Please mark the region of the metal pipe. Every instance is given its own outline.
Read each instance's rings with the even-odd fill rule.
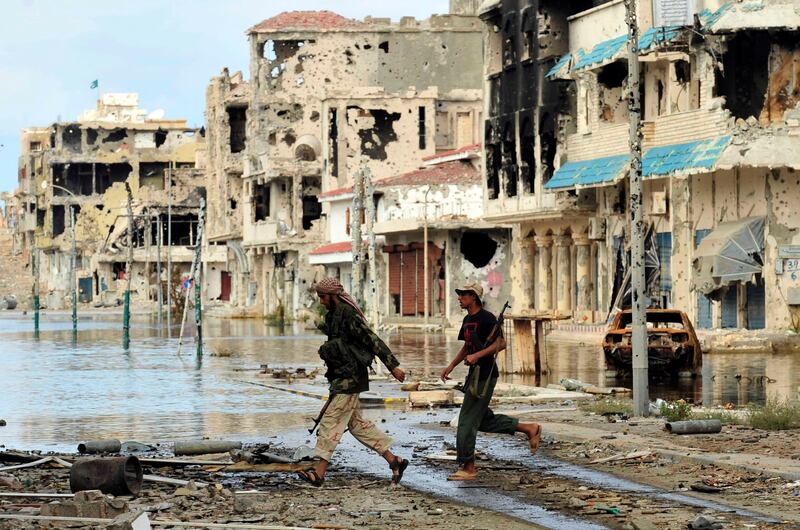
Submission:
[[[177,456],[200,455],[216,453],[223,453],[235,449],[242,449],[242,442],[205,440],[199,441],[194,441],[174,442],[174,454]]]
[[[642,187],[642,139],[640,93],[640,66],[638,56],[638,43],[639,35],[637,9],[638,2],[634,0],[625,0],[626,18],[628,29],[628,92],[627,96],[629,120],[629,137],[631,160],[629,176],[630,185],[631,249],[632,357],[634,414],[638,416],[647,416],[649,412],[648,358],[646,328],[646,314],[644,234]]]
[[[720,419],[710,419],[708,420],[694,420],[671,422],[666,422],[666,429],[673,434],[704,434],[708,433],[712,434],[721,432],[722,427]]]
[[[88,441],[80,443],[77,448],[79,453],[84,454],[109,453],[119,453],[121,449],[121,442],[118,440],[95,440],[93,441]]]
[[[141,464],[137,457],[130,456],[126,457],[102,458],[90,458],[77,460],[70,469],[70,488],[73,493],[88,490],[99,490],[105,493],[117,496],[124,495],[130,495],[137,496],[141,490],[143,475]]]

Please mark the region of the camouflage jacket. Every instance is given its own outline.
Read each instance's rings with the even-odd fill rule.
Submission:
[[[379,358],[388,369],[392,370],[400,364],[388,347],[369,327],[361,318],[354,308],[345,303],[339,303],[333,311],[328,311],[324,322],[318,326],[329,338],[320,348],[318,353],[327,366],[326,376],[330,385],[329,391],[331,395],[360,393],[369,389],[368,369],[375,355]]]

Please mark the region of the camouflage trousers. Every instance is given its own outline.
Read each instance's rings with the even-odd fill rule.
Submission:
[[[374,423],[363,418],[359,402],[359,394],[336,394],[333,398],[320,423],[315,453],[319,458],[329,461],[345,430],[349,428],[351,434],[362,444],[378,453],[382,454],[390,448],[392,439],[376,427]]]

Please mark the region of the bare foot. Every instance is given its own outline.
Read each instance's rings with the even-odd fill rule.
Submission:
[[[518,430],[524,433],[528,437],[530,448],[532,454],[536,454],[541,441],[541,425],[534,423],[530,424],[518,424]]]
[[[447,481],[468,481],[475,480],[478,472],[468,472],[462,469],[448,476]]]

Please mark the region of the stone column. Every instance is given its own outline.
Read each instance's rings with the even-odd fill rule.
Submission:
[[[572,311],[572,290],[571,267],[571,256],[570,247],[572,240],[571,235],[560,235],[555,238],[556,252],[556,257],[558,264],[557,307],[558,311],[564,313],[568,313]]]
[[[591,276],[591,243],[587,235],[582,234],[574,236],[574,242],[576,246],[576,286],[577,290],[576,311],[576,321],[581,322],[592,322],[591,316],[593,284]]]
[[[536,250],[536,245],[534,237],[528,237],[522,240],[523,270],[523,285],[525,285],[525,297],[524,306],[531,309],[536,307],[535,290],[535,282],[536,274],[534,257]]]
[[[552,256],[552,251],[551,251],[553,240],[552,236],[535,236],[535,242],[539,257],[538,286],[539,295],[537,309],[542,311],[553,310],[552,297],[552,272],[551,268]]]

